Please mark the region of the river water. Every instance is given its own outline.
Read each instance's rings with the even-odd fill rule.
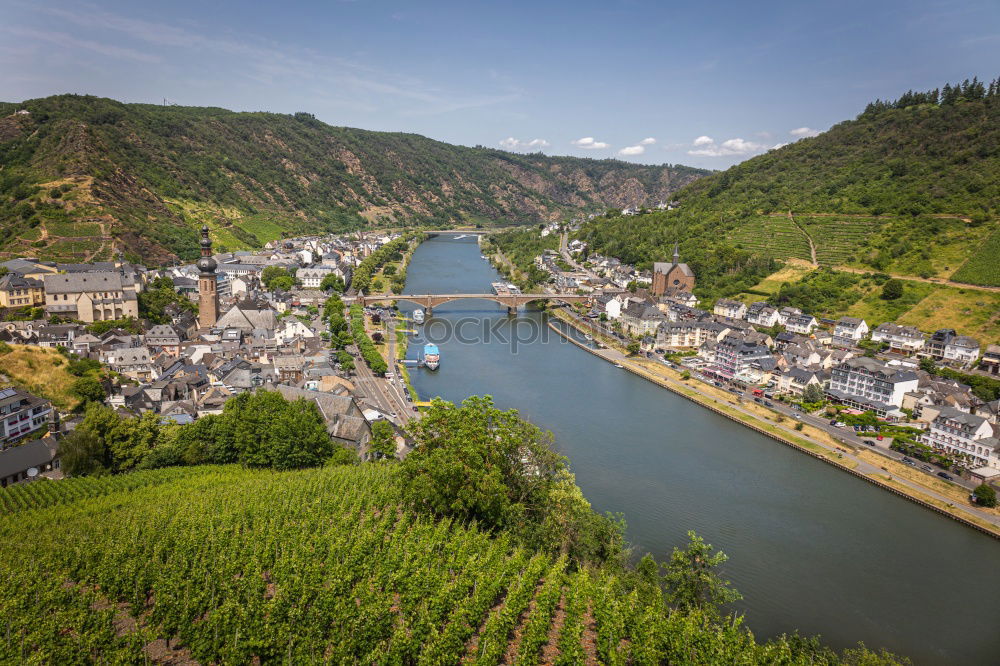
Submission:
[[[581,488],[596,510],[623,513],[635,551],[665,559],[674,546],[683,546],[691,529],[731,556],[723,571],[745,598],[735,606],[758,637],[787,633],[820,634],[825,643],[840,649],[863,641],[870,648],[883,647],[921,663],[997,663],[1000,656],[998,601],[1000,597],[1000,543],[745,428],[612,365],[562,340],[544,326],[546,314],[528,308],[511,317],[493,301],[455,301],[438,307],[407,350],[416,359],[426,338],[440,346],[441,364],[437,371],[412,370],[412,383],[423,400],[436,396],[456,402],[477,394],[491,394],[499,408],[517,408],[523,417],[554,433],[558,451],[567,456]],[[430,238],[416,250],[407,270],[406,293],[486,293],[499,276],[481,256],[474,238],[457,239],[443,235]],[[401,300],[400,309],[413,310],[413,305]]]

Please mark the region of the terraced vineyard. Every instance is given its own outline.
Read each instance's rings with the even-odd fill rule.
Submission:
[[[9,514],[12,497],[18,514],[0,517],[0,618],[0,663],[316,663],[442,664],[471,663],[806,663],[783,639],[761,645],[735,620],[708,621],[700,612],[668,611],[657,586],[634,587],[613,572],[570,570],[565,559],[524,551],[505,534],[484,533],[472,526],[424,518],[399,506],[395,466],[370,465],[279,473],[224,466],[161,471],[90,481],[47,483],[2,494]]]
[[[730,237],[731,242],[745,248],[776,259],[796,258],[811,261],[811,254],[808,239],[792,220],[785,217],[762,217],[748,219]]]
[[[850,263],[857,256],[859,249],[865,245],[867,240],[873,233],[877,232],[882,221],[876,218],[848,217],[804,216],[796,215],[796,219],[811,236],[816,247],[818,264],[826,266],[832,266]]]

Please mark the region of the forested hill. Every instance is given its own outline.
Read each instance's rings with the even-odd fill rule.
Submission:
[[[799,212],[877,215],[959,214],[983,221],[1000,213],[1000,88],[967,81],[964,85],[946,86],[944,92],[908,93],[894,102],[875,101],[856,119],[840,123],[818,137],[805,139],[746,161],[691,185],[680,195],[687,210],[710,210],[729,214],[753,212]]]
[[[693,182],[678,193],[679,209],[631,217],[601,217],[586,225],[579,236],[590,243],[591,250],[646,267],[669,258],[674,242],[681,243],[681,253],[699,275],[699,297],[731,296],[750,288],[777,265],[774,260],[796,259],[817,265],[1000,287],[1000,264],[995,260],[1000,249],[1000,83],[983,84],[975,80],[923,93],[909,93],[895,101],[875,101],[855,119],[841,123],[816,137],[801,140]]]
[[[355,228],[371,224],[453,223],[489,221],[536,222],[611,207],[650,205],[669,198],[678,188],[709,172],[682,166],[642,166],[616,161],[514,154],[492,149],[455,146],[412,134],[377,132],[326,125],[309,114],[236,113],[224,109],[130,104],[90,96],[62,95],[0,106],[0,227],[3,231],[2,253],[83,260],[106,257],[118,249],[153,263],[196,254],[196,227],[208,222],[218,245],[231,249],[258,246],[283,234]]]

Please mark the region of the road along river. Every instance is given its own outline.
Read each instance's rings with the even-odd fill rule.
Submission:
[[[497,303],[476,300],[439,305],[409,346],[408,357],[417,358],[427,338],[440,347],[442,363],[437,371],[411,370],[412,383],[423,400],[435,396],[457,402],[476,394],[491,394],[500,408],[517,408],[524,417],[554,433],[558,450],[568,457],[579,484],[596,510],[624,513],[630,539],[639,554],[650,552],[662,560],[694,530],[731,557],[723,572],[746,599],[735,606],[761,638],[786,633],[821,634],[824,642],[839,649],[863,640],[869,648],[884,647],[921,663],[997,663],[1000,646],[995,600],[1000,598],[1000,542],[897,497],[705,409],[570,344],[548,329],[544,312],[528,309],[511,318]],[[474,238],[432,237],[417,249],[407,269],[406,293],[486,293],[499,276],[481,256]],[[400,300],[401,310],[415,307]]]

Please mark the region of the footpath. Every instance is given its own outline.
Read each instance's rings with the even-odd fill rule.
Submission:
[[[613,347],[595,348],[575,338],[561,327],[550,321],[548,327],[582,349],[672,392],[775,440],[840,469],[881,488],[995,538],[1000,539],[1000,513],[956,503],[955,493],[950,495],[908,478],[910,470],[901,469],[901,464],[849,443],[836,441],[831,435],[810,425],[804,425],[801,431],[794,429],[794,420],[787,425],[784,415],[747,404],[724,392],[711,387],[699,387],[696,379],[682,380],[680,374],[660,362],[634,358]],[[597,333],[594,329],[586,330],[575,317],[564,310],[553,313],[564,323],[581,332]]]

